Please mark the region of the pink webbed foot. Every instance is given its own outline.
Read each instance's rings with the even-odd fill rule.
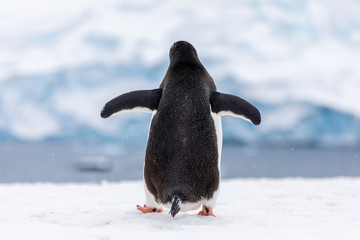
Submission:
[[[208,206],[203,205],[202,209],[198,214],[198,215],[205,216],[211,216],[216,217],[213,212],[212,208],[210,207],[206,207]]]
[[[142,211],[144,213],[148,213],[157,212],[159,213],[163,211],[163,209],[161,208],[154,208],[148,207],[148,206],[144,204],[144,206],[143,207],[139,205],[136,206],[138,210]]]

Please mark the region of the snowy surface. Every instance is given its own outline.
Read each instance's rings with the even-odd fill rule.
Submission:
[[[280,180],[260,179],[245,180],[241,179],[227,180],[223,181],[221,191],[215,211],[217,218],[196,216],[196,211],[178,214],[174,219],[165,211],[160,214],[150,214],[144,215],[136,210],[135,205],[144,203],[144,196],[142,182],[135,182],[72,184],[53,184],[49,183],[25,184],[0,184],[0,224],[1,238],[9,240],[71,239],[97,239],[101,240],[120,239],[182,239],[186,238],[197,239],[240,239],[311,240],[335,240],[360,239],[360,178],[332,178],[330,179],[284,179]]]
[[[224,118],[224,137],[231,140],[268,143],[297,141],[309,144],[338,145],[359,145],[360,131],[360,97],[359,93],[360,85],[360,2],[356,0],[321,0],[291,1],[283,0],[255,1],[251,0],[207,1],[103,0],[54,1],[38,0],[13,0],[0,2],[0,139],[33,141],[59,139],[71,140],[78,139],[120,139],[129,135],[131,141],[146,140],[150,115],[127,114],[107,120],[100,119],[99,112],[105,102],[121,93],[138,89],[156,88],[164,76],[168,63],[168,52],[172,43],[179,40],[187,40],[195,46],[201,59],[221,91],[239,95],[249,100],[259,107],[263,117],[262,125],[254,127],[237,119]]]

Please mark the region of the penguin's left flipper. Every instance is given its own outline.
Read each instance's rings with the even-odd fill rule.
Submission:
[[[154,208],[148,207],[148,206],[144,204],[144,206],[143,207],[139,205],[137,205],[137,209],[143,212],[144,213],[148,213],[157,212],[159,213],[163,211],[163,209],[161,208]]]
[[[218,115],[222,116],[223,115],[228,115],[236,117],[243,118],[243,119],[251,122],[255,125],[259,125],[261,121],[261,116],[259,110],[249,102],[239,97],[233,95],[225,94],[217,92],[213,92],[210,98],[211,110]]]
[[[104,118],[110,117],[112,115],[124,111],[139,110],[149,112],[151,112],[157,109],[160,100],[162,95],[162,90],[160,87],[159,89],[134,91],[123,94],[113,99],[106,103],[101,112],[101,117]]]

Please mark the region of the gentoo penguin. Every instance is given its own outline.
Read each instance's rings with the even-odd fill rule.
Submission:
[[[139,110],[153,113],[149,133],[144,166],[144,185],[146,196],[146,205],[136,207],[144,213],[159,212],[165,207],[170,209],[170,214],[174,217],[178,212],[198,209],[202,204],[202,209],[198,215],[207,216],[215,216],[213,210],[218,195],[220,179],[220,164],[222,145],[221,115],[229,115],[242,118],[251,122],[256,125],[260,124],[261,118],[259,110],[244,99],[235,96],[217,92],[214,81],[200,61],[194,47],[186,41],[178,41],[171,46],[170,53],[170,64],[160,87],[156,89],[135,91],[123,94],[107,102],[101,112],[101,117],[106,118],[116,113],[132,110]]]

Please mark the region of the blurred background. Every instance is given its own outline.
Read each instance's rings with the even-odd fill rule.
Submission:
[[[332,0],[270,0],[266,1],[246,0],[207,1],[103,0],[61,0],[14,0],[0,2],[0,182],[25,182],[48,181],[60,182],[141,179],[146,144],[151,114],[136,112],[126,113],[106,119],[100,118],[100,111],[106,102],[116,96],[133,90],[158,88],[169,64],[168,51],[172,44],[179,40],[186,40],[194,45],[201,60],[215,81],[219,91],[240,96],[255,104],[263,115],[260,127],[232,117],[223,117],[224,144],[222,166],[222,177],[313,177],[360,176],[360,2],[355,0],[336,1]]]

